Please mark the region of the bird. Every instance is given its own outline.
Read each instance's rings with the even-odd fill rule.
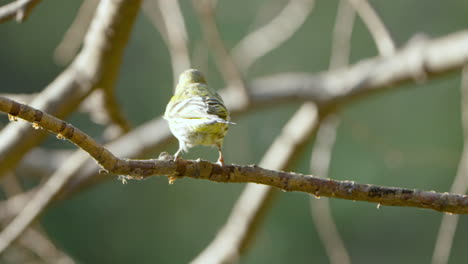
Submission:
[[[168,122],[171,133],[179,140],[179,147],[177,151],[174,155],[174,162],[178,159],[181,153],[186,152],[191,148],[198,145],[216,147],[219,155],[217,164],[224,166],[224,158],[222,152],[222,147],[224,138],[228,130],[229,125],[234,123],[230,121],[230,114],[219,94],[210,88],[202,72],[196,69],[188,69],[181,73],[174,94],[167,105],[164,115],[164,117]]]

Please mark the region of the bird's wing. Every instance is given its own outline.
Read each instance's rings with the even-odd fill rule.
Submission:
[[[177,101],[173,103],[169,107],[166,112],[166,116],[171,118],[194,119],[202,119],[209,120],[214,122],[218,122],[229,123],[227,111],[223,103],[216,98],[195,96],[187,99]]]

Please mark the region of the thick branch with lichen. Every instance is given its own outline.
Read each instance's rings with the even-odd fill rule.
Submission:
[[[159,159],[139,160],[134,160],[117,158],[109,151],[98,144],[90,137],[80,130],[65,122],[31,107],[0,96],[0,111],[9,114],[12,120],[20,118],[32,123],[34,127],[41,127],[57,134],[59,138],[65,138],[87,152],[103,167],[104,171],[112,174],[125,175],[131,178],[140,178],[155,175],[166,175],[170,177],[189,177],[199,179],[205,179],[218,182],[250,182],[263,184],[279,188],[288,191],[297,191],[309,193],[318,196],[324,196],[352,200],[374,202],[382,205],[426,208],[449,213],[468,214],[468,196],[463,195],[390,187],[386,187],[367,184],[363,184],[347,181],[338,181],[290,172],[286,172],[264,169],[254,165],[249,166],[233,165],[220,166],[216,164],[200,160],[195,161],[183,160],[173,161],[171,155],[162,155]]]

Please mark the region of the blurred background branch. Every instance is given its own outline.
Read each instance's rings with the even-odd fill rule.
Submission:
[[[462,71],[461,88],[461,121],[463,129],[463,150],[460,159],[457,172],[452,184],[450,191],[452,193],[465,194],[468,189],[468,66],[465,66]],[[432,264],[445,264],[449,262],[450,253],[452,249],[453,242],[459,221],[459,217],[455,215],[444,214],[442,218],[432,258]]]
[[[373,38],[379,52],[381,56],[388,56],[394,53],[396,48],[391,36],[382,20],[370,3],[366,0],[349,0],[350,3],[357,12],[362,20],[366,25]]]
[[[2,6],[0,6],[0,23],[14,18],[17,22],[22,22],[28,17],[30,13],[33,9],[41,0],[17,0]]]
[[[217,0],[193,0],[192,2],[193,6],[196,11],[202,27],[202,31],[204,39],[208,46],[210,46],[213,52],[214,60],[224,79],[227,87],[236,98],[240,104],[248,104],[250,100],[249,91],[244,81],[244,79],[238,67],[229,53],[227,48],[223,40],[216,21],[215,12]]]
[[[55,49],[54,54],[54,58],[55,62],[61,65],[65,65],[72,61],[72,60],[78,52],[80,48],[86,33],[94,15],[99,2],[99,0],[84,0],[81,5],[75,18],[69,28],[68,28],[61,41]]]
[[[250,183],[244,190],[234,206],[230,215],[226,223],[218,233],[215,238],[191,263],[237,263],[240,257],[244,255],[253,241],[278,191],[270,186],[264,186]],[[318,122],[317,108],[312,104],[304,104],[295,114],[284,127],[281,134],[276,138],[260,162],[260,166],[274,170],[279,170],[283,171],[291,169],[296,157],[304,150],[304,145],[313,135],[316,131]]]
[[[273,50],[292,37],[292,36],[301,26],[312,11],[315,4],[315,0],[290,0],[278,14],[266,24],[245,36],[232,50],[232,56],[240,66],[243,72],[247,72],[254,63],[260,58]]]

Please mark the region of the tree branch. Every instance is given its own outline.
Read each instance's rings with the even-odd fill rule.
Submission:
[[[11,116],[20,118],[32,123],[37,127],[42,127],[57,134],[59,138],[67,139],[85,151],[97,161],[103,169],[102,173],[109,173],[119,175],[125,175],[131,178],[138,179],[154,175],[166,175],[174,178],[185,177],[210,180],[217,182],[250,182],[268,185],[288,191],[296,191],[309,193],[314,195],[338,198],[350,200],[374,202],[382,205],[416,207],[457,214],[468,214],[468,196],[462,195],[393,187],[386,187],[368,184],[361,184],[350,181],[340,181],[322,178],[290,172],[284,172],[265,169],[254,165],[247,166],[233,165],[220,166],[216,164],[201,160],[194,161],[184,160],[173,161],[173,157],[167,154],[163,155],[158,159],[139,160],[123,159],[117,158],[109,151],[98,144],[91,138],[80,130],[65,122],[31,107],[13,101],[6,98],[0,97],[0,111],[7,113]]]
[[[349,67],[317,74],[297,73],[288,73],[259,78],[251,83],[251,100],[256,102],[256,106],[294,100],[302,102],[308,100],[318,103],[319,105],[334,104],[394,86],[424,78],[436,77],[451,71],[461,69],[468,61],[468,31],[461,31],[433,40],[417,39],[410,42],[407,46],[388,57],[378,57],[367,59]],[[228,105],[228,108],[236,105],[234,100],[233,105]]]
[[[392,55],[395,51],[395,45],[393,40],[385,25],[379,16],[370,3],[366,0],[348,0],[351,4],[358,13],[362,20],[369,30],[373,38],[379,52],[383,56],[388,56]]]
[[[462,72],[461,85],[461,109],[463,133],[463,150],[459,162],[457,172],[452,184],[450,191],[453,193],[465,194],[468,189],[468,66],[465,66]],[[444,215],[441,222],[432,258],[432,264],[444,264],[448,263],[455,233],[456,232],[459,218],[457,215]]]
[[[91,21],[98,5],[99,0],[84,0],[80,7],[74,20],[70,26],[65,33],[61,41],[57,46],[54,51],[53,55],[55,62],[61,65],[65,65],[69,63],[77,53],[82,43],[87,30],[88,30]]]
[[[333,264],[347,264],[351,263],[351,259],[344,243],[340,235],[332,214],[330,206],[329,198],[319,199],[312,197],[310,199],[310,208],[313,221],[320,238],[329,258],[329,262]],[[336,131],[340,122],[339,117],[331,115],[326,118],[320,125],[314,146],[312,150],[310,165],[311,171],[316,173],[322,177],[328,177],[328,175],[332,154],[332,150],[336,140]]]
[[[185,70],[191,67],[190,57],[188,47],[188,36],[183,15],[180,8],[178,0],[158,0],[157,2],[166,29],[167,35],[167,40],[166,44],[170,54],[173,73],[174,87],[175,87],[178,81],[177,77]]]
[[[7,21],[13,18],[15,18],[17,22],[22,22],[27,18],[34,7],[34,6],[38,4],[41,0],[17,0],[1,7],[0,8],[0,23],[3,22]]]
[[[287,40],[302,26],[306,19],[312,11],[315,4],[315,0],[290,0],[281,11],[278,15],[274,17],[271,21],[254,31],[245,36],[232,50],[232,56],[238,64],[243,72],[247,72],[253,64],[257,60],[282,44]]]
[[[198,16],[202,26],[202,30],[204,38],[208,45],[212,48],[216,65],[217,65],[226,83],[227,89],[230,89],[233,94],[236,94],[239,103],[247,105],[250,103],[250,92],[244,81],[242,74],[234,61],[233,57],[229,53],[225,45],[217,25],[215,15],[215,4],[216,0],[193,0],[192,4]]]

